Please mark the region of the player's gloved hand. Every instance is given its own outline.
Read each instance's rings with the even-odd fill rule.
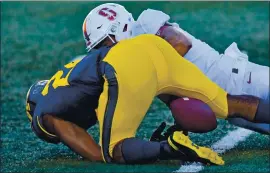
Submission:
[[[170,136],[176,131],[182,131],[184,135],[188,136],[186,135],[188,135],[188,131],[183,131],[183,129],[180,125],[176,124],[175,124],[171,126],[165,131],[167,132],[164,132],[164,136],[166,139],[167,140],[169,136]]]
[[[173,134],[173,132],[178,131],[182,131],[182,130],[181,126],[180,126],[176,124],[172,126],[170,126],[163,134],[163,132],[166,127],[166,123],[164,122],[162,122],[159,126],[153,133],[150,139],[150,141],[155,141],[159,142],[162,141],[167,140],[169,136]],[[188,132],[186,131],[182,132],[186,135],[188,135]]]
[[[166,127],[166,123],[164,122],[162,122],[156,130],[155,130],[150,138],[150,141],[154,141],[158,142],[168,139],[163,135],[162,134],[162,133]]]
[[[182,155],[183,153],[187,156],[187,160],[185,161],[189,161],[200,162],[205,164],[224,165],[224,161],[223,161],[222,157],[218,156],[218,154],[209,148],[203,147],[198,146],[191,141],[188,136],[184,135],[183,132],[177,131],[175,131],[170,137],[169,135],[168,141],[169,145],[176,151],[179,151]]]

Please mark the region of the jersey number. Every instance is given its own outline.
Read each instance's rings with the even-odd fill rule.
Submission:
[[[68,80],[68,78],[71,72],[78,62],[80,62],[80,60],[76,60],[74,61],[69,63],[64,66],[65,68],[69,69],[69,70],[68,74],[64,77],[62,79],[63,74],[64,74],[63,70],[59,70],[48,82],[44,88],[42,92],[43,97],[44,96],[48,94],[49,87],[52,81],[53,81],[52,86],[55,89],[60,86],[65,86],[69,85]]]

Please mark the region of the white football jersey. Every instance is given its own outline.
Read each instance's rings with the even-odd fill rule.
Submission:
[[[187,32],[180,28],[178,24],[174,23],[172,24],[177,27],[179,31],[189,38],[192,43],[192,48],[188,51],[184,57],[185,58],[199,67],[202,72],[221,87],[231,94],[253,94],[251,90],[250,93],[243,93],[243,85],[245,85],[244,78],[247,64],[252,62],[248,62],[248,56],[240,51],[235,43],[233,43],[225,50],[224,54],[221,54],[206,43],[198,39],[197,39]],[[157,34],[158,30],[167,22],[169,21],[170,17],[166,14],[160,11],[149,9],[142,12],[135,23],[132,30],[132,35],[135,36],[142,34]]]

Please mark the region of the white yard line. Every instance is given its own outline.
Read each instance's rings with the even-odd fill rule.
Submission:
[[[243,141],[254,132],[252,131],[241,128],[237,128],[236,130],[230,132],[225,136],[221,139],[212,145],[211,148],[218,153],[221,154],[225,153],[226,151],[231,149],[235,147],[239,142]],[[174,171],[175,172],[198,172],[203,170],[204,168],[204,166],[202,164],[198,163],[194,163],[186,165],[180,167],[178,170]]]

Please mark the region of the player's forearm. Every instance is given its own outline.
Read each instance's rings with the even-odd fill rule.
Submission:
[[[74,124],[51,116],[46,116],[46,120],[44,122],[48,124],[50,124],[50,131],[53,131],[60,139],[60,140],[72,150],[81,156],[92,161],[102,161],[101,149],[100,147],[94,140],[85,130],[78,126]]]
[[[270,122],[269,107],[269,102],[254,96],[246,95],[229,95],[228,93],[227,97],[228,107],[228,117],[240,117],[252,122],[259,123],[265,123],[269,124]]]
[[[73,129],[69,129],[69,133],[73,134],[68,136],[63,136],[60,138],[64,144],[65,144],[71,149],[78,154],[84,158],[93,161],[102,161],[101,149],[99,145],[97,145],[93,139],[87,132],[82,129],[78,127],[73,127]]]
[[[183,34],[174,27],[173,26],[169,26],[165,25],[166,26],[162,26],[159,31],[159,35],[174,47],[177,52],[182,56],[183,56],[189,51],[192,46],[192,44],[190,40]]]

